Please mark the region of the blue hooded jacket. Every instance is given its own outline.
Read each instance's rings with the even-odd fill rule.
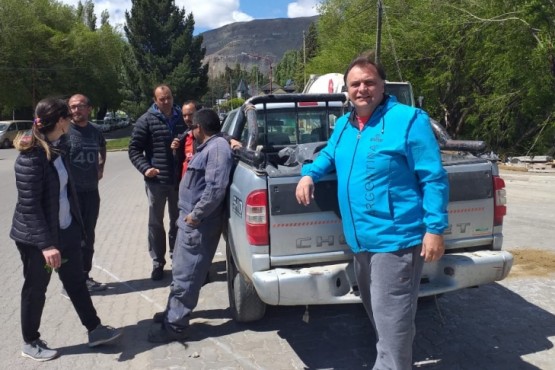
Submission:
[[[391,252],[421,244],[425,232],[441,235],[448,225],[447,208],[449,194],[447,174],[442,166],[440,150],[431,128],[428,115],[423,111],[397,102],[394,96],[386,96],[383,103],[378,106],[361,131],[354,111],[338,119],[333,132],[326,146],[312,163],[303,166],[302,175],[309,175],[315,183],[324,175],[336,169],[337,174],[339,203],[346,241],[354,252]]]

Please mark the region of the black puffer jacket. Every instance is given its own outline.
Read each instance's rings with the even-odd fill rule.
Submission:
[[[10,237],[17,242],[36,246],[41,250],[52,246],[63,248],[59,243],[59,204],[60,186],[58,173],[53,163],[58,154],[53,154],[51,161],[48,161],[46,154],[42,148],[36,147],[28,151],[20,153],[14,164],[18,196],[10,233]],[[72,219],[82,225],[82,221],[74,187],[71,179],[71,175],[68,170],[69,179],[68,184],[68,194]],[[62,158],[67,170],[70,165],[63,154]]]
[[[178,178],[176,174],[178,162],[174,159],[174,154],[170,147],[172,140],[185,131],[185,124],[180,113],[179,107],[174,106],[174,112],[179,112],[179,116],[172,131],[171,131],[162,114],[157,110],[153,106],[137,120],[134,127],[129,145],[128,155],[133,165],[137,168],[140,173],[144,175],[146,170],[153,167],[158,169],[160,172],[157,177],[149,178],[145,177],[145,181],[157,182],[166,185],[175,185]]]

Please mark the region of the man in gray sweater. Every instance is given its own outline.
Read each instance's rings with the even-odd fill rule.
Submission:
[[[71,171],[74,179],[85,231],[86,239],[81,242],[83,259],[83,267],[87,278],[86,282],[90,293],[107,289],[106,284],[95,281],[90,275],[93,260],[95,237],[95,230],[100,208],[99,181],[103,176],[103,172],[106,159],[106,141],[101,132],[88,121],[92,110],[89,99],[85,95],[75,94],[69,98],[68,104],[72,119],[69,131],[69,154]]]

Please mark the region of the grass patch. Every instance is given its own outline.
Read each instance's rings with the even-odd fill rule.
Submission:
[[[129,145],[130,137],[126,137],[122,138],[109,140],[107,140],[106,145],[106,147],[108,151],[127,150]]]

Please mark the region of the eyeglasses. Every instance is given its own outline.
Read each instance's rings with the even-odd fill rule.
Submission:
[[[69,109],[73,111],[74,110],[82,110],[88,107],[88,105],[84,104],[79,104],[77,105],[73,105],[69,106]]]

